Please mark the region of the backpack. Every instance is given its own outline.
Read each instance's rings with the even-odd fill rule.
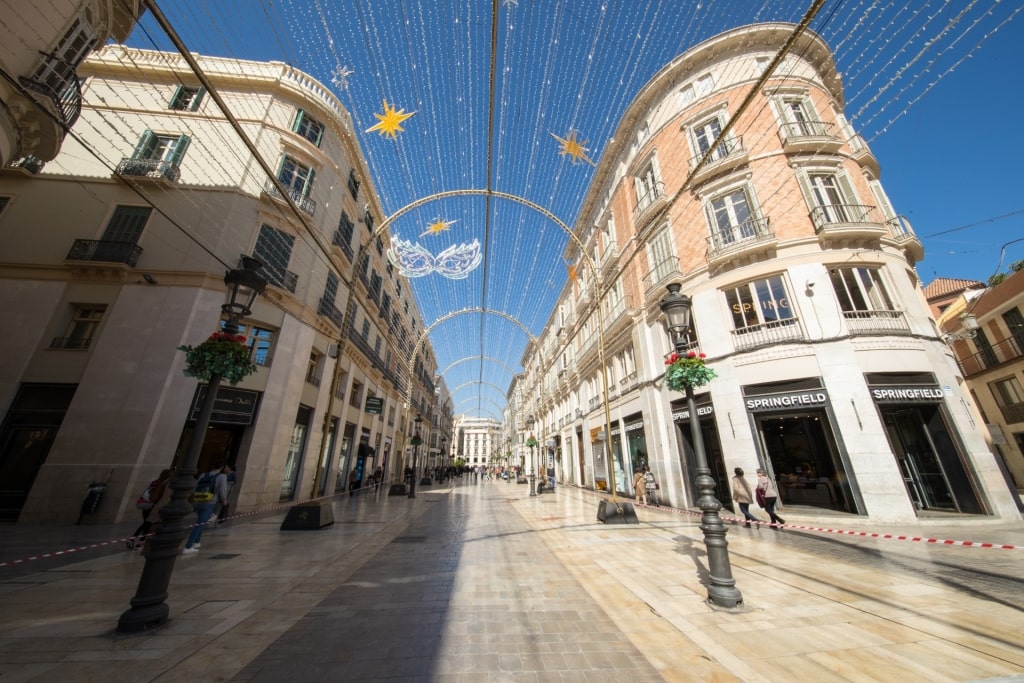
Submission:
[[[152,508],[154,503],[152,496],[155,490],[157,483],[154,481],[141,493],[136,503],[136,507],[141,510],[148,510]]]
[[[214,490],[215,488],[216,478],[219,473],[214,471],[203,474],[198,480],[191,498],[192,502],[199,503],[210,502],[214,500],[215,496]]]

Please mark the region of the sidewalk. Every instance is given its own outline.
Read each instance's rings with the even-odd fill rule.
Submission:
[[[153,633],[123,637],[112,630],[135,591],[143,559],[130,551],[91,551],[63,567],[13,576],[0,569],[0,681],[393,680],[446,681],[980,681],[1024,673],[1024,551],[951,547],[843,536],[841,544],[825,544],[808,533],[729,526],[730,558],[745,605],[735,612],[717,611],[706,604],[706,558],[697,516],[639,507],[640,525],[604,525],[596,522],[597,496],[591,492],[561,486],[555,493],[529,497],[526,486],[461,478],[454,486],[417,489],[417,497],[340,496],[334,504],[336,524],[318,531],[280,532],[281,512],[204,532],[202,551],[177,562],[170,589],[171,621]],[[927,536],[1021,544],[1021,526],[982,524],[930,528]],[[991,585],[942,579],[953,564],[991,575]],[[932,563],[936,572],[915,571],[909,560]],[[3,539],[3,557],[10,558],[12,541]],[[38,529],[31,543],[46,543]]]

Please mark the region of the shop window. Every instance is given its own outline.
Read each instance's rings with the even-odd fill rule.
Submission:
[[[796,318],[791,307],[787,291],[781,274],[767,278],[753,281],[725,290],[726,299],[732,316],[735,330],[739,333],[753,330],[765,325],[794,323]]]
[[[198,110],[205,93],[205,88],[179,85],[176,89],[168,105],[169,109],[173,110],[194,112]]]
[[[63,336],[54,338],[51,343],[50,348],[57,349],[84,350],[89,348],[101,322],[106,309],[106,304],[72,304],[71,318],[64,331]]]

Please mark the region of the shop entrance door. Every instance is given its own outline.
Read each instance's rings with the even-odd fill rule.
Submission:
[[[713,418],[702,418],[700,422],[701,434],[705,449],[706,456],[711,475],[715,482],[715,497],[727,508],[732,508],[731,489],[731,478],[725,466],[722,450],[718,433]],[[699,494],[696,485],[696,458],[693,447],[691,429],[688,421],[675,423],[683,438],[686,466],[687,487],[690,492],[690,500],[695,502]]]
[[[900,407],[888,406],[880,408],[891,446],[896,457],[911,499],[917,509],[981,513],[980,504],[970,485],[970,478],[943,425],[939,409],[932,405],[926,406]]]

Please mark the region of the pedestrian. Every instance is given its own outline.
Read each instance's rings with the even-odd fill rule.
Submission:
[[[637,502],[646,505],[647,503],[645,477],[644,468],[642,467],[635,471],[633,483]]]
[[[356,468],[353,468],[350,473],[348,478],[349,486],[349,490],[350,496],[354,496],[354,492],[358,487],[358,482],[359,484]]]
[[[157,479],[151,481],[147,488],[140,497],[136,504],[142,515],[142,522],[126,543],[127,548],[131,550],[139,549],[144,545],[145,539],[148,536],[154,522],[159,521],[158,504],[164,499],[164,495],[168,487],[172,472],[170,469],[163,469]]]
[[[654,506],[658,506],[658,498],[656,492],[659,487],[654,476],[649,467],[645,465],[644,468],[644,479],[646,495],[646,499]]]
[[[774,508],[778,498],[778,493],[773,483],[767,475],[764,469],[759,468],[757,471],[757,485],[755,491],[758,503],[766,511],[770,518],[772,527],[778,529],[780,526],[785,524],[785,520],[780,517],[775,513]]]
[[[191,497],[197,516],[197,523],[193,526],[182,554],[189,555],[197,553],[201,546],[200,542],[204,527],[213,517],[219,504],[228,505],[228,486],[227,465],[223,462],[217,462],[212,469],[200,476],[196,483],[196,487]]]
[[[732,495],[733,499],[738,505],[745,519],[745,527],[751,528],[751,522],[758,522],[757,518],[753,516],[749,509],[750,505],[754,502],[753,494],[744,476],[743,468],[737,467],[734,470],[734,476],[732,480]]]
[[[381,466],[378,466],[375,470],[373,476],[373,480],[374,490],[376,491],[379,487],[382,482],[383,478],[383,471]]]
[[[547,467],[546,473],[549,481],[549,486],[553,491],[555,487],[555,469],[553,463]]]

